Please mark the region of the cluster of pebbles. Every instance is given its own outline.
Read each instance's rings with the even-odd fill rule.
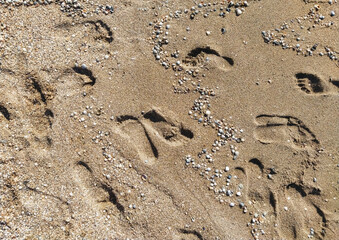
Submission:
[[[96,5],[92,2],[80,0],[0,0],[0,4],[4,6],[11,7],[11,6],[15,7],[24,6],[34,6],[43,5],[56,4],[60,5],[60,10],[65,13],[69,16],[73,17],[77,16],[86,17],[90,14],[99,13],[110,14],[114,12],[114,7],[110,5]]]
[[[336,15],[335,11],[330,9],[326,11],[323,10],[321,6],[316,4],[310,10],[308,14],[291,20],[283,23],[281,26],[273,30],[262,31],[262,37],[266,43],[282,47],[282,49],[291,49],[299,55],[308,56],[326,56],[338,64],[339,60],[338,56],[339,54],[338,50],[321,42],[321,39],[312,39],[312,33],[323,28],[329,28],[334,30],[332,31],[338,31],[337,21],[334,19]],[[336,1],[328,1],[328,5],[333,5],[338,2]]]
[[[239,129],[227,123],[226,119],[216,119],[213,115],[210,99],[217,95],[213,88],[204,86],[204,78],[206,78],[206,67],[209,59],[205,57],[203,53],[193,58],[180,56],[180,50],[175,50],[171,52],[165,48],[169,43],[169,39],[171,27],[170,23],[175,19],[184,18],[193,20],[200,15],[204,18],[207,18],[213,14],[224,19],[227,15],[232,14],[239,16],[245,12],[245,8],[249,5],[247,1],[223,1],[225,2],[201,3],[188,9],[177,10],[170,14],[149,24],[153,28],[152,37],[153,52],[155,59],[166,69],[172,69],[176,78],[173,88],[175,94],[187,94],[192,93],[198,95],[188,113],[191,119],[195,120],[204,127],[209,127],[215,130],[216,138],[210,149],[203,148],[195,157],[188,155],[184,157],[185,164],[199,172],[200,176],[208,180],[208,188],[215,193],[216,199],[222,204],[226,204],[232,207],[238,206],[245,213],[249,212],[244,191],[245,186],[243,180],[237,176],[237,173],[244,174],[241,170],[229,167],[225,160],[225,153],[220,151],[228,145],[231,153],[231,161],[236,161],[239,156],[239,152],[234,145],[245,141],[241,136],[243,129]],[[253,218],[249,225],[252,229],[252,235],[256,238],[266,233],[258,227],[266,216],[260,216],[256,213],[258,216]],[[226,34],[226,29],[222,28],[220,34]],[[210,31],[206,31],[206,36],[210,35]],[[221,164],[226,164],[222,167],[215,167]],[[190,31],[189,27],[185,30]]]
[[[179,10],[149,24],[154,28],[152,33],[153,45],[153,53],[157,61],[166,69],[172,69],[177,79],[174,85],[174,93],[179,94],[184,94],[193,93],[198,94],[198,98],[194,102],[192,107],[188,112],[189,116],[203,126],[215,129],[216,135],[216,139],[211,147],[210,154],[207,149],[203,149],[198,155],[198,159],[207,159],[206,163],[202,160],[198,163],[189,155],[185,157],[186,164],[198,169],[202,169],[201,175],[207,175],[212,172],[216,173],[210,177],[211,187],[216,193],[220,193],[220,188],[218,191],[214,179],[222,176],[217,169],[212,169],[209,165],[213,165],[213,154],[221,150],[219,149],[231,142],[239,143],[245,140],[238,136],[243,130],[240,131],[233,126],[229,126],[224,118],[219,120],[213,117],[210,101],[216,94],[212,88],[203,86],[203,79],[207,76],[204,72],[204,60],[198,62],[202,65],[197,67],[190,64],[191,59],[183,58],[180,61],[180,50],[172,51],[170,58],[166,50],[166,46],[169,42],[168,36],[171,28],[170,23],[172,19],[187,18],[193,19],[200,15],[206,18],[211,14],[215,14],[220,17],[224,18],[228,14],[234,14],[238,16],[243,13],[248,5],[247,1],[231,2],[200,3],[188,9]],[[233,160],[238,159],[239,153],[233,145],[231,145],[231,151]],[[226,195],[227,188],[225,188],[221,192]]]

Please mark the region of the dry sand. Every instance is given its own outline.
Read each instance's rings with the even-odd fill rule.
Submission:
[[[339,33],[338,29],[339,4],[335,1],[269,0],[240,2],[238,7],[220,1],[210,5],[194,1],[137,1],[52,1],[33,4],[0,0],[0,13],[0,130],[0,239],[310,239],[337,239],[339,235],[338,151],[339,147],[338,101],[339,81]]]

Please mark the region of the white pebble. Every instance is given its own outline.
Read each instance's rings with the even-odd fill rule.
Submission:
[[[236,11],[236,15],[238,16],[242,14],[242,11],[238,8],[234,11]]]

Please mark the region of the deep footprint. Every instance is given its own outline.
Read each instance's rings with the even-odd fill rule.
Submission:
[[[297,79],[297,84],[300,88],[303,91],[308,94],[317,94],[322,93],[324,92],[324,88],[323,84],[321,80],[318,76],[312,74],[304,73],[298,73],[295,75]]]
[[[256,119],[258,125],[255,130],[254,133],[255,138],[260,142],[264,144],[279,143],[277,144],[288,145],[298,149],[302,149],[309,148],[316,150],[319,146],[319,142],[314,134],[302,121],[297,118],[290,116],[268,115],[260,115],[256,117]]]
[[[337,89],[339,86],[339,81],[333,80],[330,78],[329,84],[316,75],[308,73],[304,73],[300,72],[300,73],[295,74],[297,86],[301,89],[300,90],[308,94],[313,95],[311,94],[326,95],[336,93]]]

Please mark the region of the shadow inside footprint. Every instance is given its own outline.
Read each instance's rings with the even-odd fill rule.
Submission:
[[[207,46],[208,47],[198,47],[191,50],[192,51],[187,54],[187,56],[183,62],[186,66],[191,67],[197,67],[200,65],[214,67],[218,68],[222,70],[227,71],[231,68],[230,67],[234,65],[234,60],[231,58],[226,56],[222,56],[215,50]]]
[[[324,88],[323,84],[321,80],[318,76],[312,74],[304,73],[298,73],[295,75],[297,79],[297,84],[300,88],[303,91],[308,94],[315,94],[322,93],[324,92]]]
[[[78,94],[84,89],[88,91],[94,86],[97,80],[95,76],[91,70],[87,68],[75,66],[66,69],[56,78],[58,89],[57,99],[61,102],[63,102],[65,97],[69,97]]]
[[[326,215],[321,208],[311,202],[311,200],[306,196],[308,195],[301,185],[293,183],[288,185],[284,194],[284,198],[281,198],[282,201],[279,207],[279,218],[281,234],[283,236],[287,239],[303,239],[307,237],[310,233],[310,229],[313,228],[313,234],[316,239],[322,239],[325,237],[327,225],[327,220]]]
[[[131,145],[135,147],[139,156],[142,161],[149,164],[153,164],[159,155],[158,151],[147,131],[146,131],[144,127],[136,117],[131,116],[127,115],[122,115],[124,116],[119,116],[117,121],[121,124],[119,127],[121,131],[121,135],[128,139]]]
[[[194,240],[195,239],[202,240],[204,239],[202,235],[197,231],[195,230],[179,229],[179,232],[185,235],[185,239],[190,239]],[[187,238],[188,237],[190,238]]]
[[[339,88],[339,80],[331,80],[330,82],[335,86],[338,88]]]
[[[111,29],[105,22],[101,20],[96,20],[98,21],[86,21],[76,24],[72,24],[68,22],[65,22],[56,26],[57,29],[61,29],[73,32],[77,32],[78,31],[85,34],[83,36],[89,40],[93,40],[97,41],[99,40],[103,40],[109,44],[109,43],[113,42],[113,33]]]
[[[290,145],[296,148],[301,149],[309,147],[315,150],[319,147],[319,142],[314,134],[302,121],[297,118],[290,116],[268,115],[260,115],[255,118],[258,124],[254,132],[255,138],[260,142],[264,144],[276,143],[286,145]]]
[[[115,206],[119,212],[124,213],[124,206],[119,203],[117,195],[111,186],[101,181],[95,177],[93,171],[87,163],[83,161],[78,161],[76,164],[76,172],[78,176],[77,180],[82,188],[84,193],[89,195],[85,198],[89,201],[89,204],[96,204],[99,208],[103,207],[107,204],[111,204]]]
[[[194,136],[193,132],[187,128],[185,128],[182,124],[170,119],[170,116],[163,114],[160,110],[155,108],[148,112],[144,114],[144,119],[149,121],[143,121],[145,127],[151,131],[155,131],[158,136],[168,144],[173,145],[180,145],[187,139],[192,139]]]
[[[10,119],[10,114],[6,107],[5,107],[2,105],[0,105],[0,111],[5,118],[9,121]]]
[[[86,80],[88,81],[85,80],[83,84],[83,85],[87,85],[87,84],[92,86],[96,83],[96,79],[93,75],[92,71],[86,68],[78,67],[73,67],[74,72],[78,73],[78,74],[86,76],[89,80],[90,81]]]

